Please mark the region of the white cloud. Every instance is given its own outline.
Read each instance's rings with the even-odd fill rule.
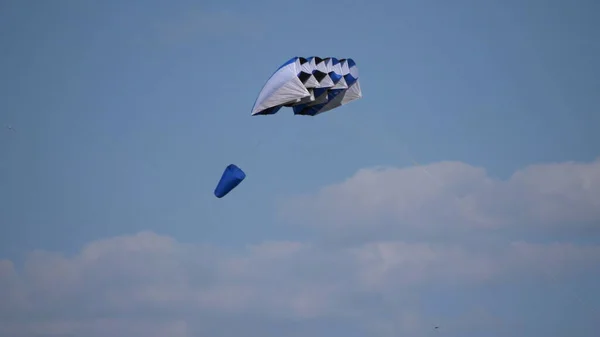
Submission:
[[[532,226],[539,231],[580,222],[599,223],[600,161],[589,164],[564,164],[532,166],[516,173],[508,181],[497,181],[487,176],[484,170],[460,163],[440,163],[424,168],[363,170],[344,183],[326,188],[318,194],[301,200],[302,213],[288,207],[286,215],[310,214],[313,224],[336,230],[379,233],[379,239],[358,239],[354,245],[331,245],[326,242],[272,241],[235,250],[222,249],[216,246],[182,243],[170,237],[147,232],[95,241],[88,244],[73,256],[43,251],[30,252],[21,267],[8,260],[0,260],[0,336],[128,336],[245,336],[358,335],[395,336],[404,333],[413,336],[429,336],[434,321],[444,323],[446,333],[467,336],[466,332],[503,326],[508,336],[526,336],[528,332],[496,315],[493,308],[476,306],[452,309],[452,316],[433,316],[420,304],[428,292],[439,287],[455,291],[491,286],[518,287],[523,282],[560,284],[600,276],[600,245],[567,243],[542,243],[523,240],[486,240],[515,225]],[[459,228],[491,230],[471,241],[466,235],[460,240],[397,239],[394,234],[409,230],[448,233]]]
[[[14,336],[54,335],[59,336],[195,336],[206,326],[236,325],[237,319],[251,314],[255,324],[260,328],[262,320],[300,320],[309,323],[316,319],[345,319],[382,333],[387,330],[413,332],[418,335],[425,324],[410,306],[399,305],[389,314],[395,317],[393,324],[372,313],[380,304],[377,299],[388,298],[401,299],[420,289],[441,280],[447,285],[474,285],[501,280],[508,281],[515,275],[526,275],[540,279],[557,278],[600,265],[600,247],[583,247],[563,244],[549,245],[522,243],[509,244],[493,252],[424,243],[383,242],[366,244],[349,248],[322,247],[296,242],[271,242],[249,247],[241,252],[226,252],[215,248],[183,244],[168,237],[147,232],[133,235],[92,242],[71,258],[48,252],[34,252],[29,255],[22,269],[18,269],[9,261],[0,262],[0,291],[1,335]],[[548,275],[547,270],[561,271],[561,275]]]
[[[361,234],[372,235],[377,230],[387,237],[391,232],[412,233],[445,233],[469,229],[526,229],[546,231],[563,228],[574,231],[600,230],[600,159],[590,163],[568,163],[533,165],[516,172],[507,180],[503,181],[489,177],[484,169],[457,162],[443,162],[420,167],[363,169],[344,182],[326,187],[314,195],[302,196],[284,202],[282,214],[285,218],[302,223],[311,223],[318,227],[342,234],[355,231]]]

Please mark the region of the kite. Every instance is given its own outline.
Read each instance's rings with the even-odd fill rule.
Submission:
[[[283,107],[291,107],[295,115],[315,116],[347,104],[363,97],[358,77],[358,69],[353,59],[338,59],[334,57],[321,58],[314,56],[309,58],[299,57],[293,57],[278,68],[265,84],[259,94],[252,109],[251,116],[276,114]]]
[[[345,59],[338,59],[334,57],[321,58],[314,56],[309,58],[299,57],[293,57],[277,69],[264,85],[257,98],[252,109],[251,116],[276,114],[283,107],[292,107],[294,115],[314,116],[339,107],[355,100],[362,98],[362,93],[358,79],[358,70],[355,62],[351,58]],[[237,165],[231,164],[224,171],[214,193],[217,198],[222,198],[239,185],[247,176]]]
[[[233,164],[229,164],[225,169],[214,191],[214,195],[218,198],[222,198],[235,188],[245,179],[246,175],[243,170]]]

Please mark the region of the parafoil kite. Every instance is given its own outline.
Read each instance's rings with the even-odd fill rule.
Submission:
[[[295,115],[315,116],[322,113],[339,107],[355,100],[362,98],[362,94],[358,77],[358,70],[356,64],[351,58],[345,59],[339,59],[332,57],[322,58],[314,56],[307,58],[295,56],[279,67],[266,83],[259,94],[252,109],[251,116],[276,114],[283,107],[291,107]]]
[[[276,114],[283,107],[291,107],[295,115],[315,116],[322,113],[339,107],[355,100],[362,98],[357,66],[351,58],[345,59],[339,59],[332,57],[322,58],[314,56],[309,58],[299,57],[293,57],[276,70],[263,87],[256,100],[252,109],[251,116]],[[239,185],[247,176],[237,165],[231,164],[224,171],[214,193],[217,198],[222,198]]]
[[[214,195],[218,198],[222,198],[241,183],[245,179],[246,175],[239,167],[233,164],[229,164],[225,169],[214,191]]]

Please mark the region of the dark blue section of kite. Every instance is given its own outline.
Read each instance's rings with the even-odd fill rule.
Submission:
[[[214,195],[218,198],[222,198],[235,188],[245,179],[246,175],[242,169],[233,164],[229,164],[226,168],[223,173],[219,182],[214,191]]]

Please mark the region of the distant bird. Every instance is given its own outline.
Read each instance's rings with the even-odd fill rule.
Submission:
[[[438,326],[437,326],[433,329],[438,329],[440,327]]]
[[[10,131],[15,131],[15,130],[11,125],[7,125],[7,129],[12,130]]]

